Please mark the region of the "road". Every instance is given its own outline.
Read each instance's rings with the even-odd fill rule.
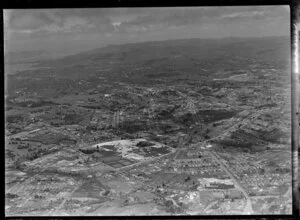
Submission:
[[[204,213],[205,213],[212,207],[216,204],[218,204],[219,201],[217,200],[215,201],[213,201],[207,205],[205,209],[204,208]]]
[[[290,186],[286,193],[282,196],[284,197],[287,197],[292,194],[292,186]]]
[[[254,213],[252,207],[251,199],[247,193],[239,183],[235,177],[226,165],[220,160],[218,155],[217,154],[217,153],[210,151],[211,156],[218,162],[223,170],[227,173],[234,183],[235,187],[242,192],[244,196],[246,199],[246,204],[244,208],[243,214],[250,214]],[[227,135],[238,128],[238,126],[242,125],[242,127],[247,124],[251,122],[251,119],[255,117],[259,114],[258,112],[254,112],[249,114],[245,117],[238,123],[233,124],[230,128],[228,128],[221,134],[216,137],[209,139],[211,140],[223,137]],[[179,94],[184,96],[189,99],[191,99],[190,98],[178,91],[177,91]],[[206,142],[210,140],[206,140],[206,141],[198,143],[200,144],[204,144],[202,143]],[[175,156],[178,152],[178,149],[176,153]]]
[[[7,189],[7,193],[11,193],[16,194],[19,192],[20,192],[24,191],[22,190],[24,186],[25,187],[28,186],[31,180],[35,178],[38,174],[34,174],[36,175],[31,176],[24,181],[25,182],[20,182],[11,187],[12,188]]]
[[[176,201],[172,198],[166,198],[166,200],[168,200],[172,202],[174,206],[179,207],[179,206]]]
[[[129,169],[137,166],[142,165],[149,164],[147,163],[153,162],[159,159],[166,157],[175,153],[177,151],[172,151],[166,154],[161,155],[157,157],[156,157],[146,160],[139,162],[129,165],[119,168],[114,168],[112,167],[113,169],[118,170],[120,171]]]
[[[219,156],[214,152],[210,152],[212,157],[219,163],[221,167],[229,176],[233,181],[236,188],[243,193],[243,194],[246,199],[246,204],[244,209],[244,213],[242,214],[248,214],[246,215],[253,214],[253,212],[251,200],[248,194],[247,193],[239,183],[229,169],[219,158]]]
[[[60,205],[57,207],[55,209],[51,214],[54,215],[63,207],[65,203],[70,197],[68,196],[66,196]],[[73,193],[78,189],[79,189],[82,184],[80,184],[72,190],[69,195],[72,196]]]
[[[221,167],[229,176],[233,181],[236,188],[241,191],[246,199],[246,204],[244,208],[243,214],[247,214],[248,215],[254,213],[252,206],[251,200],[248,194],[247,193],[239,183],[238,181],[227,166],[219,159],[219,157],[216,152],[209,151],[212,157],[219,163]],[[243,125],[240,127],[242,127],[247,124],[250,123],[252,118],[257,116],[259,114],[256,112],[248,114],[246,117],[245,117],[238,123],[233,124],[232,126],[226,129],[226,131],[225,131],[216,137],[210,139],[203,142],[198,143],[201,144],[202,144],[209,141],[220,138],[224,137],[229,134],[233,131],[237,129],[239,125]]]

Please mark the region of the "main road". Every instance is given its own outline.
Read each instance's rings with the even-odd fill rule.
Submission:
[[[243,194],[246,199],[246,204],[244,210],[244,214],[253,214],[253,212],[251,200],[248,194],[247,193],[239,183],[228,167],[220,160],[218,155],[214,152],[210,151],[211,156],[219,163],[221,167],[228,175],[232,180],[233,181],[236,188],[243,193]]]

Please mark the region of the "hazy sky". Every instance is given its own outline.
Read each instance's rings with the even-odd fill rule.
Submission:
[[[246,7],[184,7],[162,8],[117,8],[111,9],[107,8],[77,9],[22,9],[4,10],[4,24],[5,50],[10,51],[33,50],[45,50],[71,52],[78,50],[85,50],[102,47],[109,44],[114,44],[173,39],[182,38],[211,38],[234,37],[273,36],[289,35],[289,6],[248,6]]]

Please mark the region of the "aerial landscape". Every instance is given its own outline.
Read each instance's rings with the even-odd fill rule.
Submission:
[[[68,54],[47,56],[47,52],[35,50],[24,53],[12,52],[6,56],[5,71],[6,82],[5,91],[5,216],[54,216],[167,215],[238,215],[261,214],[292,214],[291,170],[290,65],[290,36],[239,36],[215,38],[193,38],[148,40],[141,42],[123,42],[119,44],[110,44]]]

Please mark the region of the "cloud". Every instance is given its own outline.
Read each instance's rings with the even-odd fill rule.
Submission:
[[[254,20],[261,21],[276,19],[286,19],[289,15],[287,8],[280,6],[247,6],[243,7],[192,7],[170,8],[101,8],[79,9],[24,9],[5,10],[8,17],[5,23],[5,31],[12,33],[16,36],[24,37],[25,35],[41,37],[45,37],[56,34],[89,33],[97,33],[109,36],[115,34],[126,34],[143,33],[153,31],[162,31],[168,29],[174,29],[189,26],[195,26],[200,27],[207,24],[216,23],[223,24],[233,22],[241,22]]]
[[[266,6],[262,7],[255,7],[250,10],[233,11],[231,12],[229,11],[221,16],[222,19],[224,19],[228,20],[228,22],[235,20],[241,21],[248,20],[259,20],[264,21],[272,19],[282,19],[282,18],[286,19],[289,17],[289,13],[285,7],[271,6]]]
[[[207,24],[216,23],[224,24],[225,23],[235,22],[262,21],[273,19],[288,19],[289,14],[286,8],[277,6],[259,6],[255,7],[209,7],[187,8],[174,8],[152,9],[138,16],[134,19],[128,20],[130,21],[118,22],[117,27],[115,24],[115,30],[120,33],[144,30],[152,31],[155,30],[162,30],[170,28],[178,28],[188,26],[195,26],[200,27]]]
[[[226,15],[221,16],[221,18],[235,19],[236,18],[246,18],[244,17],[249,18],[260,17],[264,17],[265,13],[264,11],[252,11],[248,12],[239,12],[228,14],[224,14]]]
[[[38,17],[30,14],[26,14],[19,17],[15,17],[10,21],[10,25],[12,29],[21,30],[34,30],[42,27],[48,24],[49,22],[49,20],[42,18],[44,17]]]
[[[94,9],[90,10],[86,9],[79,10],[71,9],[53,9],[21,10],[17,9],[15,10],[6,10],[6,20],[5,31],[6,31],[18,34],[31,34],[31,35],[44,33],[45,34],[50,34],[59,33],[61,34],[81,31],[85,31],[93,28],[97,30],[102,29],[106,25],[110,26],[111,25],[108,19]],[[98,28],[100,24],[101,28]]]

